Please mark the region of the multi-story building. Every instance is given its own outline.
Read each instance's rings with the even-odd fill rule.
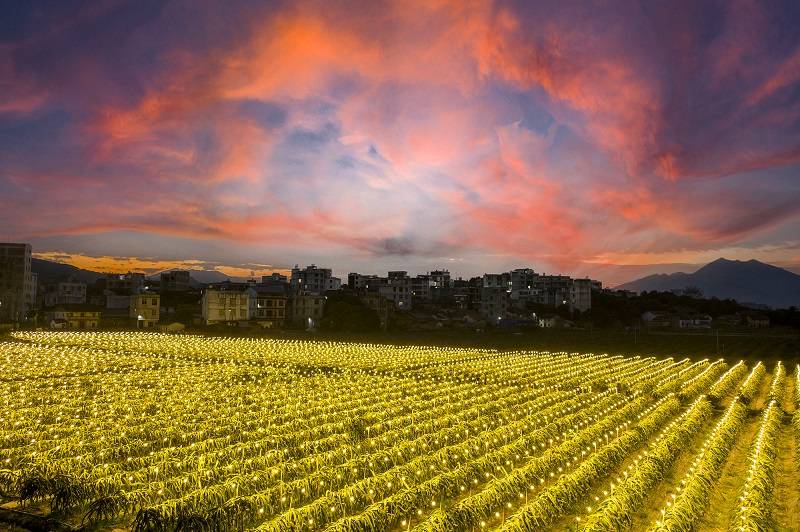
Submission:
[[[323,317],[326,300],[325,296],[314,294],[295,293],[289,300],[288,311],[290,321],[293,325],[310,329],[315,329],[319,321]]]
[[[508,276],[511,284],[512,293],[515,291],[528,290],[532,290],[536,280],[539,276],[533,269],[527,268],[519,268],[509,272]]]
[[[352,290],[366,290],[370,288],[370,283],[373,287],[377,287],[380,281],[380,277],[376,275],[366,275],[352,272],[348,274],[348,288]]]
[[[313,264],[303,269],[296,265],[291,272],[290,285],[293,291],[319,295],[323,294],[330,289],[338,290],[341,285],[340,279],[332,277],[331,269],[327,268],[320,268]],[[338,284],[334,281],[332,279],[338,280]]]
[[[561,275],[540,275],[535,278],[532,287],[538,291],[537,295],[539,303],[552,307],[556,307],[569,304],[571,296],[572,280],[570,277]]]
[[[62,305],[73,305],[86,303],[87,287],[85,283],[70,281],[61,282],[46,286],[43,296],[43,303],[45,307],[52,307]]]
[[[107,274],[105,280],[106,285],[105,288],[117,294],[132,294],[137,293],[145,286],[145,273],[129,272],[125,274]]]
[[[31,258],[31,244],[17,243],[0,243],[0,323],[19,322],[24,321],[30,308],[32,291]]]
[[[81,304],[75,305],[67,305],[59,306],[45,313],[45,320],[49,327],[59,329],[96,329],[99,325],[101,314],[101,310],[91,305]]]
[[[249,311],[250,319],[256,321],[256,323],[265,328],[278,328],[284,325],[286,318],[287,297],[285,288],[280,285],[266,285],[265,284],[252,286],[248,288],[249,300]]]
[[[429,274],[420,274],[411,279],[411,289],[413,298],[427,300],[431,299],[432,295],[431,291],[432,285],[432,281]]]
[[[480,304],[483,286],[483,277],[473,277],[467,282],[468,288],[467,287],[468,299],[468,308],[474,310],[480,310]]]
[[[262,276],[261,281],[261,285],[271,285],[275,284],[284,285],[288,285],[288,277],[279,273],[273,273],[269,275]]]
[[[189,270],[173,270],[160,273],[160,290],[163,292],[184,292],[190,289],[191,276]]]
[[[553,307],[569,305],[571,310],[577,310],[583,312],[591,308],[591,289],[598,284],[588,279],[580,279],[574,280],[568,276],[560,275],[542,275],[529,268],[520,268],[508,272],[493,274],[484,274],[482,280],[482,288],[503,289],[508,290],[510,300],[518,307],[523,307],[528,303],[533,303]]]
[[[31,279],[29,295],[28,300],[28,312],[33,311],[37,306],[38,288],[38,274],[35,272],[31,272]]]
[[[542,295],[541,290],[537,283],[539,276],[533,269],[527,268],[519,268],[508,273],[510,293],[510,298],[519,304],[524,304],[528,302],[540,303],[542,299]]]
[[[136,327],[141,329],[150,328],[157,326],[160,316],[160,298],[159,294],[145,292],[141,292],[130,296],[129,311],[129,318],[136,321]]]
[[[452,281],[449,270],[434,270],[429,272],[428,277],[431,283],[431,287],[436,288],[448,288],[452,287]]]
[[[480,304],[481,314],[490,322],[496,324],[503,320],[508,318],[508,312],[510,296],[510,292],[507,288],[499,287],[483,287],[481,294],[481,299]]]
[[[453,285],[451,291],[452,301],[457,309],[466,310],[470,308],[471,296],[471,286],[469,281],[459,278],[452,281]]]
[[[249,320],[250,297],[246,290],[230,289],[226,287],[209,287],[203,291],[201,308],[202,318],[207,325],[222,323],[234,324]]]
[[[412,278],[408,276],[407,271],[390,271],[387,278],[381,284],[378,290],[381,296],[392,301],[397,309],[406,310],[410,310],[412,306]]]
[[[573,279],[570,294],[570,310],[584,312],[591,309],[592,281],[589,279]]]
[[[510,274],[506,272],[497,274],[487,273],[483,275],[483,288],[497,288],[510,289],[511,285],[511,278]]]

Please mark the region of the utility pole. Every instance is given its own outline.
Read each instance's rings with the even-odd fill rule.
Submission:
[[[720,352],[719,337],[719,329],[716,329],[716,352],[718,356]]]

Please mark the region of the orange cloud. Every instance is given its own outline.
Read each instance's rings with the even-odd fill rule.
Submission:
[[[169,269],[202,269],[203,262],[198,260],[165,260],[134,257],[94,256],[56,251],[36,252],[32,256],[42,259],[72,265],[79,268],[104,273],[112,273],[132,271],[136,272],[153,273]]]
[[[77,253],[68,253],[57,251],[33,253],[34,257],[55,262],[69,264],[82,269],[103,273],[116,273],[132,271],[152,274],[171,269],[200,270],[209,270],[218,271],[228,276],[241,278],[253,276],[258,277],[275,273],[289,276],[292,270],[284,268],[277,268],[267,265],[230,265],[209,263],[201,260],[167,260],[136,257],[104,256],[93,256]]]

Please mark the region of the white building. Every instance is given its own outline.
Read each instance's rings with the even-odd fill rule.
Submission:
[[[250,287],[246,290],[249,296],[249,316],[251,320],[255,320],[258,325],[267,328],[278,328],[283,326],[286,319],[287,297],[283,286],[277,284],[267,285],[262,284]]]
[[[136,321],[137,328],[152,328],[157,326],[160,316],[160,294],[143,292],[129,296],[129,317]]]
[[[223,290],[216,288],[208,288],[203,291],[201,312],[204,323],[208,325],[220,323],[236,323],[249,320],[250,297],[248,293],[244,291],[228,290]]]

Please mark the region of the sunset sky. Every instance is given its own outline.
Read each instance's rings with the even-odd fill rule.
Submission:
[[[657,270],[674,271],[721,257],[762,260],[800,270],[800,1],[574,1],[534,2],[448,1],[348,2],[66,1],[6,3],[0,22],[0,241],[28,241],[41,256],[96,269],[216,268],[240,276],[312,262],[346,272],[381,273],[398,267],[416,273],[442,267],[464,276],[518,267],[593,276],[612,284]]]

